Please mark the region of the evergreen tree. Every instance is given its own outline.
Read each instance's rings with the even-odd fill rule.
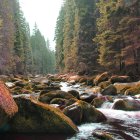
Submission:
[[[81,69],[83,69],[83,72],[87,72],[87,69],[92,67],[96,62],[96,47],[93,43],[92,41],[92,37],[96,34],[95,30],[96,26],[95,25],[96,17],[94,16],[95,10],[95,1],[93,0],[87,0],[89,1],[81,0],[82,1],[72,0],[74,1],[65,0],[62,8],[59,15],[56,27],[56,36],[55,34],[56,42],[56,58],[59,58],[57,61],[57,64],[61,64],[59,70],[68,72],[81,71]],[[81,63],[86,67],[84,68],[80,68],[81,64]],[[59,55],[57,54],[61,54],[60,57],[58,57]],[[61,67],[63,66],[64,68]]]
[[[56,59],[56,69],[60,72],[62,72],[63,71],[65,66],[64,63],[64,50],[63,46],[64,36],[64,30],[63,32],[64,26],[64,17],[65,13],[64,15],[65,11],[64,6],[62,6],[58,17],[57,20],[55,32],[55,36],[56,46],[55,45],[56,49],[56,53],[55,51]]]
[[[99,50],[99,63],[106,68],[109,68],[110,71],[111,69],[115,71],[118,70],[122,71],[126,70],[124,69],[126,65],[134,65],[132,66],[133,68],[135,64],[138,70],[138,57],[134,56],[139,56],[138,41],[139,39],[137,37],[139,33],[139,20],[138,16],[140,15],[139,10],[138,11],[139,7],[138,1],[132,2],[122,0],[116,1],[112,0],[104,1],[106,0],[101,0],[98,4],[99,12],[100,12],[100,16],[97,21],[98,33],[95,39],[94,39],[97,44],[98,42]]]
[[[0,74],[7,74],[12,72],[12,69],[14,65],[13,58],[12,51],[14,44],[14,30],[13,13],[13,1],[9,0],[0,0],[0,17],[1,21],[0,38]]]
[[[54,63],[50,61],[52,61],[52,59],[51,52],[49,48],[49,42],[48,40],[46,44],[46,42],[44,36],[42,36],[42,35],[38,28],[36,24],[35,25],[33,32],[34,30],[34,32],[32,36],[31,37],[31,43],[33,58],[33,72],[36,74],[43,74],[50,73],[55,70],[51,68],[54,68]]]

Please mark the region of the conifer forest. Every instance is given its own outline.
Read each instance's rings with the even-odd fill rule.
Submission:
[[[140,0],[49,0],[0,0],[0,140],[92,140],[140,140]],[[35,19],[34,26],[30,23]],[[39,24],[42,19],[43,24]],[[55,20],[55,13],[57,15]],[[53,28],[53,21],[55,26]]]

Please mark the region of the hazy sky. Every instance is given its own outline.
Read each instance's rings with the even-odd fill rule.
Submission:
[[[35,22],[37,23],[39,29],[46,39],[48,38],[50,41],[50,47],[54,49],[55,44],[53,40],[54,39],[54,35],[56,22],[61,6],[63,2],[63,0],[19,0],[21,8],[24,13],[26,20],[29,22],[31,30],[31,32],[34,26]]]

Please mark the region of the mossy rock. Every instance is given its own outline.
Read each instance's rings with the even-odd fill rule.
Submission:
[[[139,94],[140,94],[140,86],[138,87],[136,87],[130,88],[125,91],[125,95],[129,95],[133,96]]]
[[[28,90],[33,90],[34,85],[35,87],[34,83],[28,83],[24,88]]]
[[[57,98],[55,98],[51,100],[50,103],[51,104],[66,105],[68,102],[68,100],[67,99]]]
[[[83,101],[78,100],[78,101],[71,105],[65,108],[64,111],[65,115],[66,115],[71,118],[74,122],[80,124],[80,123],[91,122],[101,122],[106,121],[106,117],[103,115],[105,114],[103,114],[94,107],[91,105]],[[79,117],[79,121],[78,119]],[[78,121],[75,121],[76,120]]]
[[[132,111],[139,111],[140,109],[140,102],[139,102],[136,100],[122,99],[118,100],[117,100],[112,107],[114,109],[119,110]]]
[[[101,105],[106,101],[104,99],[97,97],[94,99],[93,100],[91,103],[91,105],[95,106],[96,108],[101,107]]]
[[[128,76],[121,76],[115,75],[111,77],[110,80],[110,81],[112,84],[117,83],[124,83],[131,82],[131,78]]]
[[[22,98],[16,98],[15,100],[19,108],[19,110],[17,114],[13,117],[9,123],[10,125],[10,132],[30,133],[75,133],[79,130],[78,129],[73,122],[58,109],[53,107],[46,104],[44,104],[35,100],[29,100]]]
[[[104,89],[101,93],[103,95],[117,95],[117,90],[115,86],[114,85],[110,85]]]
[[[18,81],[15,81],[14,84],[19,87],[23,88],[24,87],[28,84],[26,81],[20,81],[22,80]]]
[[[108,72],[105,72],[101,74],[96,76],[96,78],[94,80],[94,84],[97,85],[102,82],[105,81],[107,81],[109,79],[109,75]]]
[[[129,88],[140,87],[140,81],[136,82],[126,83],[116,83],[112,84],[116,87],[117,91],[117,93],[120,93],[120,91],[126,88]]]
[[[105,115],[96,109],[96,108],[89,104],[83,101],[79,101],[81,100],[77,101],[77,105],[78,103],[79,107],[80,105],[83,111],[82,122],[102,122],[106,121],[106,119]]]
[[[101,93],[102,89],[102,88],[98,86],[95,86],[86,90],[84,91],[88,93],[92,93],[96,94]]]
[[[9,90],[6,86],[4,82],[0,81],[0,130],[2,126],[3,128],[3,124],[4,126],[7,121],[8,123],[8,120],[12,117],[13,117],[14,114],[18,112],[18,107],[15,102]]]
[[[119,100],[117,101],[116,101],[112,107],[113,109],[120,110],[128,110],[128,108],[127,108],[124,100]]]
[[[105,81],[100,83],[99,84],[98,86],[102,88],[103,89],[104,89],[110,85],[111,85],[111,82],[109,81]]]
[[[93,137],[94,137],[100,140],[114,140],[113,136],[111,134],[101,131],[97,130],[96,132],[96,130],[92,133]]]
[[[61,91],[62,90],[57,90],[55,91],[51,91],[45,94],[44,94],[39,97],[39,101],[43,102],[44,103],[50,103],[51,100],[55,98],[69,99],[74,98],[74,96],[67,92]]]
[[[101,107],[103,103],[107,101],[112,102],[113,102],[113,101],[112,97],[108,96],[99,96],[101,97],[97,97],[94,99],[93,100],[91,103],[91,105],[95,106],[97,108]]]
[[[82,77],[79,79],[79,83],[86,83],[87,82],[87,78],[86,77]]]
[[[91,77],[89,78],[87,78],[87,83],[86,81],[87,86],[95,86],[93,80],[95,78]]]
[[[35,85],[33,88],[33,90],[45,90],[43,89],[47,88],[47,86],[42,84],[37,84],[39,85]]]
[[[17,86],[15,87],[11,89],[10,88],[11,93],[17,95],[17,94],[21,94],[22,92],[21,93],[22,88]]]
[[[92,100],[97,97],[97,95],[93,93],[82,93],[80,96],[80,100],[90,103],[91,103]]]
[[[72,98],[70,99],[69,99],[67,104],[65,105],[68,106],[69,106],[73,104],[79,100],[76,98]]]
[[[121,90],[120,90],[119,94],[125,95],[126,90],[130,89],[130,87],[126,87],[124,88]]]
[[[21,92],[23,94],[32,94],[34,92],[32,90],[22,89]]]
[[[71,94],[72,94],[72,95],[78,99],[79,99],[79,92],[75,90],[71,90],[67,92]]]
[[[80,123],[81,125],[82,119],[83,111],[81,106],[80,106],[76,104],[73,104],[67,107],[63,110],[64,114],[70,118],[71,118],[71,119],[74,123],[79,125]]]

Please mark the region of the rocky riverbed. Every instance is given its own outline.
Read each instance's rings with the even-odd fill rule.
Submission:
[[[109,75],[107,72],[105,72],[99,75],[90,77],[67,74],[63,75],[31,76],[31,75],[27,77],[18,75],[14,76],[0,76],[1,83],[0,84],[0,114],[2,114],[0,117],[0,131],[4,139],[5,138],[26,137],[26,139],[33,139],[35,134],[37,133],[36,139],[52,139],[85,140],[99,139],[114,140],[139,140],[140,134],[140,81],[134,81],[128,76]]]

